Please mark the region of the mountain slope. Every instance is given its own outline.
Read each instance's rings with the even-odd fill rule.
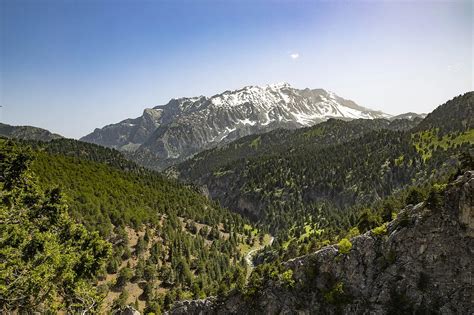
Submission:
[[[248,225],[248,221],[210,201],[191,187],[187,187],[158,173],[140,167],[124,158],[118,151],[69,139],[60,139],[49,142],[15,141],[0,138],[0,154],[2,163],[7,155],[34,156],[30,169],[38,178],[38,186],[47,191],[62,191],[69,215],[92,231],[99,232],[102,237],[113,243],[113,254],[107,262],[106,270],[98,270],[98,277],[89,281],[106,295],[104,313],[137,301],[140,311],[146,308],[152,313],[168,307],[175,300],[193,297],[197,298],[215,294],[220,288],[230,289],[244,282],[246,272],[245,253],[260,243],[258,231]],[[2,166],[0,180],[7,177]],[[226,278],[225,284],[220,283]]]
[[[442,136],[450,132],[462,132],[474,128],[474,92],[469,92],[456,97],[435,109],[432,113],[428,114],[424,120],[415,128],[418,131],[427,130],[437,128]]]
[[[50,141],[56,139],[63,138],[61,135],[55,134],[47,130],[40,128],[29,126],[13,126],[1,123],[0,124],[0,136],[4,136],[10,138],[23,139],[27,140]]]
[[[227,91],[209,98],[203,97],[173,99],[165,105],[146,110],[143,116],[133,120],[128,119],[118,124],[106,126],[102,129],[96,129],[93,133],[82,138],[81,140],[125,150],[136,151],[133,156],[138,162],[144,162],[153,156],[158,159],[157,168],[162,168],[183,160],[200,151],[249,135],[281,128],[291,129],[313,125],[331,118],[353,119],[362,118],[368,119],[389,117],[385,113],[370,110],[322,89],[296,89],[287,84],[276,84],[263,87],[250,86],[234,91]]]
[[[406,113],[405,113],[397,115],[390,117],[390,120],[402,119],[415,120],[419,119],[420,121],[426,117],[426,114],[421,114],[410,112]]]
[[[168,169],[169,174],[184,180],[197,180],[207,172],[219,172],[219,168],[238,160],[268,156],[289,152],[301,151],[316,147],[323,147],[342,143],[359,138],[372,131],[381,130],[408,130],[417,125],[417,121],[401,119],[390,121],[383,119],[358,119],[347,121],[336,119],[331,119],[312,127],[302,128],[294,130],[279,129],[261,134],[247,136],[228,144],[204,151],[181,163]]]
[[[411,205],[401,211],[396,219],[386,225],[341,243],[326,247],[314,253],[274,266],[263,265],[254,272],[246,289],[217,300],[196,301],[177,303],[170,314],[320,314],[471,314],[474,310],[472,303],[474,288],[471,280],[472,274],[471,264],[474,245],[473,203],[474,187],[474,171],[469,171],[449,185],[446,191],[441,191],[416,206]]]
[[[428,181],[447,175],[456,168],[458,155],[462,152],[469,152],[474,143],[474,129],[461,125],[459,129],[438,138],[432,129],[394,130],[387,129],[387,122],[354,120],[350,122],[329,121],[306,130],[302,129],[294,132],[274,132],[254,137],[250,142],[245,138],[224,147],[201,153],[192,159],[174,167],[171,172],[208,190],[210,196],[232,210],[242,213],[267,227],[274,233],[287,231],[296,224],[300,229],[312,218],[318,218],[320,228],[327,225],[328,219],[337,222],[341,228],[348,227],[356,221],[361,209],[352,209],[356,204],[360,208],[372,206],[373,202],[383,199],[419,181]],[[472,109],[472,102],[464,101],[461,106],[456,98],[440,107],[451,112],[451,116],[466,120],[462,113]],[[438,120],[437,115],[443,115],[442,111],[434,111],[426,120]],[[263,144],[259,140],[267,139]],[[447,121],[445,126],[452,126]],[[268,149],[265,143],[270,143]]]

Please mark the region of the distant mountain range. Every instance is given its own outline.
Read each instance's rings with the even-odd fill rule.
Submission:
[[[405,113],[390,117],[390,120],[404,119],[411,120],[415,120],[419,119],[420,120],[425,118],[426,116],[426,114],[421,114],[410,112],[406,113]]]
[[[13,126],[6,124],[0,123],[0,136],[4,136],[4,137],[21,139],[28,140],[49,141],[51,140],[63,138],[61,135],[52,133],[49,131],[41,128],[29,126]]]
[[[323,89],[296,89],[285,83],[262,86],[248,86],[238,90],[225,92],[209,97],[204,96],[187,98],[172,99],[167,104],[145,109],[142,116],[106,126],[80,139],[81,140],[125,151],[132,152],[132,158],[144,164],[150,159],[158,159],[158,164],[153,165],[160,169],[184,160],[197,153],[223,143],[227,143],[245,136],[269,131],[280,128],[291,129],[311,126],[332,118],[336,118],[348,120],[362,118],[366,119],[389,118],[390,115],[363,107],[350,100],[345,99]],[[410,119],[414,118],[416,114],[410,114]]]

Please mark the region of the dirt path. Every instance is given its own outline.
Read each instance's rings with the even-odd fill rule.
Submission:
[[[251,272],[254,268],[254,265],[252,260],[252,256],[258,251],[262,249],[266,246],[271,246],[274,240],[274,237],[271,237],[268,243],[264,245],[261,245],[254,249],[248,252],[245,257],[245,260],[249,268],[248,267],[247,278],[249,277]]]

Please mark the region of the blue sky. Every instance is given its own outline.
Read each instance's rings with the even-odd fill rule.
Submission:
[[[167,103],[170,98],[183,96],[210,95],[248,85],[273,83],[285,81],[298,88],[323,88],[331,90],[364,106],[395,114],[409,111],[428,112],[452,97],[473,89],[473,1],[383,1],[348,2],[286,1],[200,1],[46,0],[0,0],[0,106],[0,121],[11,124],[39,126],[70,137],[80,137],[99,127],[141,114],[144,108]]]

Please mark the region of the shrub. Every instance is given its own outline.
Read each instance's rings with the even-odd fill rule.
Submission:
[[[423,201],[425,197],[421,190],[420,189],[415,187],[416,188],[412,188],[408,194],[407,198],[405,199],[405,203],[406,205],[410,204],[415,205]]]
[[[338,249],[340,253],[345,254],[349,253],[352,247],[352,243],[346,238],[343,238],[338,244]]]
[[[430,191],[427,200],[426,200],[428,208],[432,209],[433,210],[437,210],[441,208],[444,202],[444,198],[443,193],[446,187],[446,185],[441,185],[435,184]]]
[[[125,284],[131,280],[133,276],[133,272],[130,268],[126,267],[123,267],[119,272],[119,274],[116,281],[116,286],[117,288],[121,288],[126,285]]]
[[[362,233],[363,233],[377,226],[381,223],[381,218],[375,214],[374,215],[370,209],[366,209],[359,217],[357,224],[358,230]]]
[[[350,229],[346,236],[347,239],[349,239],[356,236],[360,235],[360,231],[359,231],[358,227],[354,227]]]
[[[290,288],[294,287],[295,283],[295,281],[293,278],[293,270],[289,269],[281,274],[280,279],[285,287]]]
[[[344,291],[344,285],[342,281],[336,283],[332,289],[328,291],[324,294],[324,298],[327,303],[335,305],[339,305],[346,304],[350,302],[350,298]]]
[[[373,229],[372,232],[375,236],[383,235],[387,234],[387,225],[385,222],[384,224],[380,226]]]

